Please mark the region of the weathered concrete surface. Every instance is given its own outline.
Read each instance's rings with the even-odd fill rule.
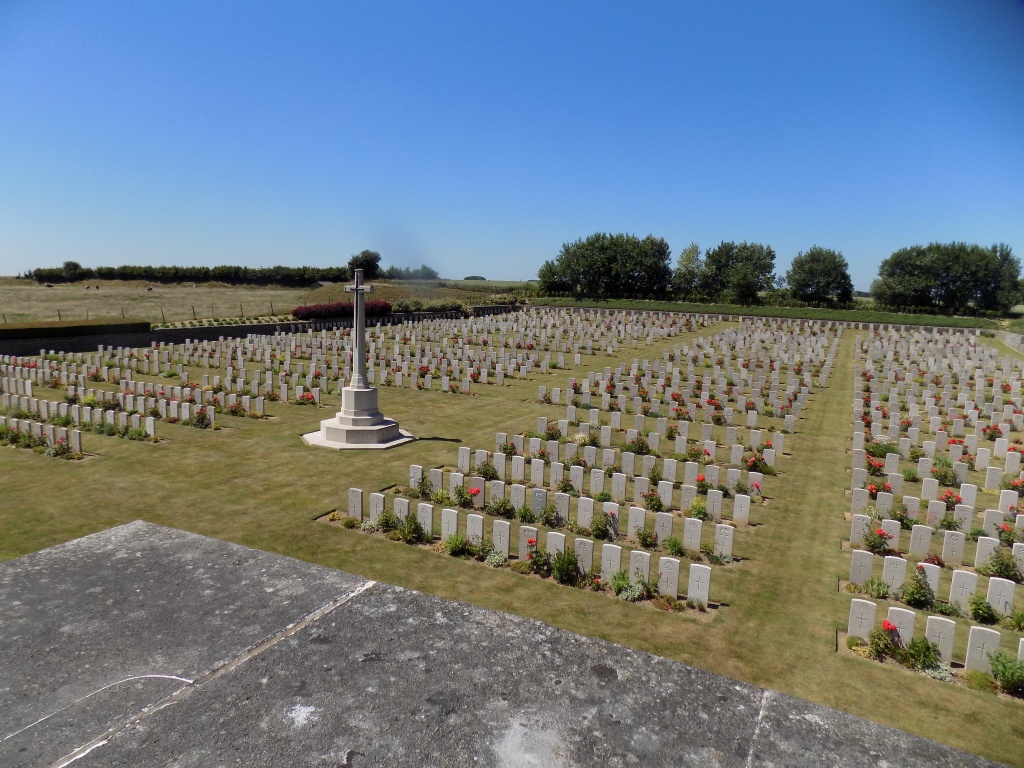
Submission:
[[[56,759],[186,684],[179,680],[155,677],[124,681],[149,674],[195,680],[365,581],[344,573],[172,529],[136,522],[0,564],[0,743],[0,766],[37,765]]]
[[[253,591],[253,576],[243,586],[222,575],[204,612],[193,605],[179,605],[184,617],[180,645],[171,650],[192,663],[163,662],[143,633],[122,633],[120,623],[134,614],[123,611],[114,617],[104,599],[89,599],[77,619],[95,626],[95,640],[106,634],[108,646],[91,645],[104,671],[87,672],[93,691],[117,678],[130,659],[137,669],[156,672],[173,667],[197,677],[200,656],[207,669],[215,668],[259,633],[248,629],[254,621],[267,638],[277,630],[268,626],[272,613],[281,628],[333,599],[333,607],[287,636],[277,636],[244,660],[194,684],[182,684],[171,704],[139,716],[139,704],[155,703],[166,690],[136,691],[134,699],[117,696],[119,706],[94,715],[91,699],[64,713],[62,726],[73,733],[41,731],[32,744],[38,756],[0,752],[0,765],[44,765],[113,729],[77,766],[986,766],[994,763],[825,708],[649,655],[555,629],[528,619],[478,609],[227,544],[138,523],[88,538],[118,540],[118,544],[90,544],[94,558],[109,559],[111,551],[135,552],[134,536],[147,542],[148,571],[159,581],[195,584],[195,577],[180,573],[191,553],[216,551],[222,564],[241,557],[305,585],[299,597],[284,598],[282,586],[260,605],[233,591]],[[9,732],[7,706],[49,711],[35,702],[44,693],[52,700],[79,681],[63,667],[86,673],[79,647],[67,642],[48,650],[47,663],[17,675],[23,691],[13,691],[6,665],[0,671],[4,723],[0,738]],[[80,541],[0,566],[0,600],[7,606],[31,580],[32,568],[47,562],[45,576],[69,596],[77,590],[64,582],[55,555]],[[105,577],[77,586],[129,595],[133,575],[105,566]],[[5,657],[31,662],[29,647],[20,644],[17,657],[10,657],[6,614],[0,614],[0,652]],[[192,603],[203,590],[180,589],[159,609],[172,617],[180,603]],[[78,564],[66,582],[86,573],[87,551],[72,561]],[[219,601],[233,607],[226,617],[211,609]],[[5,569],[13,565],[20,575],[13,580]],[[61,745],[42,754],[51,738]]]

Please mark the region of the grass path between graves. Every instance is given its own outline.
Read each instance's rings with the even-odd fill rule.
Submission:
[[[350,571],[374,579],[543,621],[552,625],[689,663],[695,666],[817,702],[1011,764],[1024,766],[1024,703],[929,680],[907,670],[835,653],[835,629],[845,628],[850,596],[837,593],[837,579],[848,570],[848,555],[840,554],[840,542],[847,534],[847,497],[854,333],[847,330],[827,389],[815,391],[779,461],[780,475],[764,482],[770,505],[752,509],[753,528],[737,532],[734,551],[744,562],[712,572],[711,597],[728,604],[708,623],[572,589],[314,522],[317,517],[343,504],[347,487],[377,490],[405,479],[408,464],[452,465],[459,445],[493,449],[494,431],[533,430],[537,414],[557,418],[564,410],[535,403],[537,382],[560,387],[583,367],[504,387],[483,386],[475,397],[381,389],[381,407],[421,440],[387,452],[336,453],[302,446],[299,435],[313,430],[338,407],[334,397],[323,410],[271,403],[269,410],[283,417],[262,423],[224,417],[225,430],[213,433],[161,424],[162,444],[144,445],[86,434],[86,448],[102,454],[83,462],[59,462],[16,449],[0,450],[0,561],[139,518]],[[649,348],[584,359],[584,366],[598,367],[655,355],[687,339],[679,337]]]

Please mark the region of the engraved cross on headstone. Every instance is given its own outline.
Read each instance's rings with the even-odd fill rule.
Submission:
[[[346,286],[346,291],[355,293],[354,308],[353,349],[353,367],[349,386],[356,389],[367,389],[365,346],[365,321],[364,294],[373,290],[372,286],[364,285],[362,280],[363,274],[363,269],[354,269],[354,285]]]

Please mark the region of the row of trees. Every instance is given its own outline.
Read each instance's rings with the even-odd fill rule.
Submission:
[[[670,248],[664,239],[649,235],[642,240],[633,235],[598,233],[563,245],[556,259],[545,262],[538,273],[542,291],[548,295],[600,299],[635,298],[742,304],[804,305],[839,308],[853,305],[853,285],[847,261],[841,252],[816,245],[796,255],[785,275],[775,276],[775,250],[765,244],[725,242],[703,252],[695,242],[684,248],[672,270]],[[901,249],[882,262],[871,292],[878,305],[885,309],[950,315],[1004,313],[1022,300],[1024,286],[1020,278],[1020,262],[1004,244],[987,247],[962,243],[934,244]]]
[[[365,279],[418,280],[436,280],[440,277],[437,271],[425,265],[415,269],[390,266],[383,270],[380,265],[381,255],[374,251],[365,250],[350,259],[347,265],[327,268],[305,266],[297,267],[278,266],[258,268],[235,266],[129,266],[88,268],[74,261],[66,261],[61,268],[41,268],[29,271],[24,275],[41,283],[62,283],[94,280],[134,280],[165,284],[189,282],[199,283],[216,282],[234,285],[273,285],[293,287],[307,287],[315,282],[342,282],[351,279],[353,268],[363,268]]]
[[[957,314],[1004,313],[1020,302],[1024,292],[1020,277],[1020,263],[1006,244],[984,247],[975,244],[957,243],[944,244],[933,243],[927,246],[914,246],[896,251],[880,265],[878,278],[872,283],[871,292],[877,304],[887,308],[951,315]]]
[[[724,242],[702,254],[698,244],[692,243],[683,250],[673,271],[670,249],[665,240],[649,235],[642,240],[633,235],[597,233],[585,239],[564,244],[557,258],[544,263],[538,273],[542,290],[549,295],[606,299],[621,298],[673,299],[691,301],[755,304],[767,301],[779,302],[787,300],[821,306],[845,306],[852,301],[852,285],[846,260],[839,253],[816,246],[797,256],[784,279],[778,281],[775,275],[775,253],[771,247],[758,243]]]

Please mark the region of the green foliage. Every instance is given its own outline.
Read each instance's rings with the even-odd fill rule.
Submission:
[[[681,542],[676,537],[670,537],[663,543],[666,550],[669,554],[675,557],[680,557],[684,556],[685,552]]]
[[[974,595],[969,600],[970,615],[973,620],[983,624],[991,625],[997,623],[998,619],[998,615],[992,605],[979,595]]]
[[[887,632],[883,630],[874,630],[869,635],[869,655],[873,658],[880,661],[888,657],[905,667],[921,671],[939,668],[941,664],[937,645],[922,637],[916,638],[906,645],[900,643],[894,632]]]
[[[377,525],[379,529],[385,532],[394,530],[400,527],[402,524],[393,511],[385,509],[380,514],[377,521]]]
[[[669,245],[663,240],[650,235],[642,240],[632,235],[596,233],[586,239],[564,244],[556,259],[545,262],[538,272],[542,291],[547,295],[597,298],[661,298],[666,296],[671,277]]]
[[[364,250],[357,254],[352,256],[348,263],[348,270],[349,274],[354,275],[354,269],[363,269],[363,278],[366,280],[372,280],[377,279],[380,275],[380,266],[381,256],[378,252],[369,250]]]
[[[862,586],[864,592],[873,598],[878,599],[886,599],[889,594],[889,588],[887,584],[879,578],[873,577],[865,582]]]
[[[614,540],[614,528],[612,524],[611,517],[605,512],[599,510],[595,511],[591,525],[591,534],[595,540]]]
[[[849,272],[849,265],[841,253],[815,245],[806,252],[801,252],[794,258],[784,280],[792,297],[797,300],[813,306],[837,307],[849,305],[852,301],[853,284]]]
[[[636,531],[635,537],[640,546],[646,549],[654,549],[657,545],[657,538],[653,528],[645,527]]]
[[[923,569],[918,568],[911,579],[906,582],[903,587],[902,598],[905,603],[911,607],[921,609],[926,609],[931,607],[935,601],[935,595],[925,576]]]
[[[999,547],[992,553],[988,559],[977,568],[978,572],[985,576],[1007,579],[1019,583],[1023,580],[1021,572],[1012,556],[1010,549]]]
[[[551,567],[553,576],[555,580],[562,584],[569,585],[576,585],[580,577],[580,571],[576,554],[572,549],[566,549],[552,556],[551,561]]]
[[[775,253],[771,247],[756,243],[723,242],[719,246],[706,252],[701,277],[701,293],[707,298],[714,300],[724,298],[728,301],[743,304],[761,304],[761,292],[771,290],[774,286],[774,267]]]
[[[1024,660],[1004,651],[998,651],[989,657],[990,666],[992,675],[1001,689],[1008,694],[1017,697],[1024,697]]]
[[[506,519],[513,519],[515,515],[515,510],[510,500],[506,498],[493,499],[486,507],[485,512],[490,515]]]
[[[464,556],[470,553],[471,543],[464,534],[456,533],[448,536],[444,545],[447,554],[454,557]]]
[[[531,508],[524,505],[524,506],[515,511],[515,519],[522,523],[530,524],[535,522],[536,518]]]
[[[489,460],[488,460],[477,465],[477,475],[487,481],[499,480],[499,475],[493,463]]]
[[[624,590],[629,587],[629,576],[627,572],[623,570],[618,570],[613,574],[609,580],[613,593],[617,596]]]
[[[428,541],[432,538],[432,532],[425,530],[418,520],[415,515],[409,514],[402,525],[397,529],[401,536],[402,541],[408,544],[416,544]]]
[[[1021,298],[1019,261],[1008,246],[1001,244],[986,248],[979,245],[953,242],[948,244],[932,243],[927,246],[913,246],[896,251],[879,265],[879,277],[872,283],[871,292],[876,302],[882,308],[952,314],[1004,313],[1018,303]]]
[[[959,531],[961,527],[961,522],[954,518],[953,513],[948,513],[944,515],[939,524],[939,529],[942,530]]]

